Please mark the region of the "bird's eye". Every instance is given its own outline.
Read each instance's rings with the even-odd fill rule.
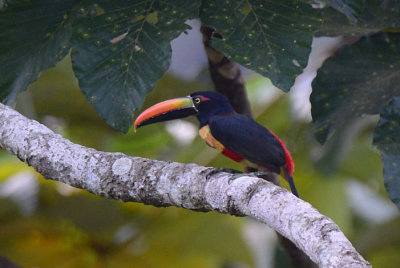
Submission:
[[[195,97],[195,101],[197,104],[201,102],[201,99],[197,97],[196,99]]]

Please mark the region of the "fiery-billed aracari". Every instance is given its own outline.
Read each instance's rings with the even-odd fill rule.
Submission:
[[[207,91],[193,93],[189,96],[181,98],[177,98],[161,102],[147,109],[139,115],[134,124],[135,132],[137,128],[153,123],[181,118],[191,115],[196,115],[200,123],[199,133],[201,137],[207,144],[233,160],[239,162],[246,160],[258,166],[259,170],[269,171],[282,175],[289,183],[292,193],[298,197],[298,194],[293,180],[294,164],[291,156],[284,144],[276,135],[259,124],[252,119],[244,115],[236,113],[227,99],[222,95],[216,92]]]

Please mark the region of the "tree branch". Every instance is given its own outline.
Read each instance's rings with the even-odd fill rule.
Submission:
[[[203,42],[209,65],[210,76],[215,86],[215,90],[226,96],[237,113],[242,113],[252,118],[252,114],[245,87],[245,81],[241,73],[239,64],[231,61],[222,53],[211,46],[210,42],[215,34],[215,29],[207,26],[201,26],[200,30],[203,37]]]
[[[238,216],[249,216],[261,221],[291,240],[321,267],[371,267],[354,248],[334,222],[321,214],[309,204],[297,198],[289,192],[262,179],[246,175],[238,176],[213,168],[204,167],[193,164],[184,164],[159,161],[130,156],[120,153],[103,152],[72,143],[34,120],[28,119],[5,105],[0,104],[0,146],[33,167],[46,178],[59,181],[104,197],[125,201],[138,202],[155,206],[176,206],[193,210],[206,211],[212,210]]]

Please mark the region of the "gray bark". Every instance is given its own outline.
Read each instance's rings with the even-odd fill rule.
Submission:
[[[266,224],[293,242],[321,267],[370,267],[369,263],[364,260],[332,220],[322,215],[308,203],[297,198],[288,191],[262,179],[246,175],[231,174],[214,168],[204,167],[193,164],[185,164],[153,160],[130,156],[120,153],[103,152],[72,143],[36,121],[28,119],[12,109],[0,103],[0,146],[33,167],[46,178],[59,181],[103,197],[125,201],[138,202],[155,206],[175,206],[198,211],[216,211],[237,216],[249,216]]]

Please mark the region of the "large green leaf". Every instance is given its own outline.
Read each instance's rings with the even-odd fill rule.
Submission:
[[[369,37],[363,38],[353,45],[347,45],[338,50],[337,55],[327,60],[319,70],[316,77],[312,83],[313,91],[310,98],[312,106],[312,115],[314,123],[316,137],[320,142],[324,142],[329,134],[338,126],[346,120],[357,117],[363,114],[376,114],[391,100],[394,94],[400,93],[400,34],[380,34]]]
[[[366,1],[358,13],[358,19],[356,23],[350,21],[342,14],[331,8],[324,9],[324,22],[316,35],[325,36],[335,36],[339,35],[348,36],[354,36],[367,35],[384,30],[389,31],[400,31],[400,1],[396,0],[385,0],[383,1]]]
[[[200,1],[171,0],[167,1],[150,0],[134,1],[102,1],[83,9],[80,17],[73,23],[74,31],[72,39],[72,57],[74,71],[79,80],[80,87],[87,99],[107,122],[113,128],[126,132],[130,127],[134,110],[140,108],[146,95],[153,89],[156,82],[165,72],[169,65],[171,53],[170,41],[176,37],[184,30],[188,28],[184,21],[197,16]]]
[[[67,54],[70,48],[69,44],[71,23],[73,19],[75,10],[79,1],[75,0],[39,0],[35,1],[8,1],[8,5],[0,10],[0,101],[7,104],[14,102],[16,97],[21,91],[26,90],[29,85],[39,77],[40,72],[53,66]]]
[[[282,1],[267,1],[255,0],[241,1],[237,0],[231,1],[205,1],[201,9],[200,16],[203,24],[214,27],[223,38],[213,40],[213,46],[227,54],[233,60],[265,76],[269,77],[276,86],[286,91],[290,89],[294,82],[296,76],[300,74],[307,63],[314,30],[318,28],[321,22],[319,10],[314,9],[309,5],[303,2],[286,0]]]
[[[392,201],[400,208],[400,96],[396,96],[389,105],[387,105],[380,115],[381,117],[376,127],[374,134],[374,144],[377,146],[381,153],[382,162],[384,167],[384,179],[387,192]]]

